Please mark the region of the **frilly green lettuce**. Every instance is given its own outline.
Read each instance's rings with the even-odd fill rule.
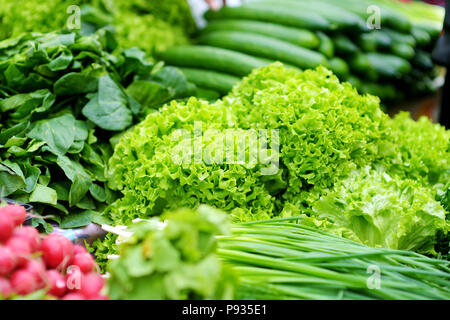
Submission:
[[[433,191],[428,188],[423,187],[417,182],[407,179],[399,179],[391,176],[381,169],[374,170],[367,167],[354,172],[347,178],[336,184],[333,189],[314,204],[312,208],[312,217],[321,220],[325,220],[331,224],[324,223],[324,228],[370,246],[414,251],[427,254],[435,254],[434,247],[436,241],[435,237],[437,230],[447,230],[448,226],[445,220],[445,212],[440,203],[436,201]]]
[[[112,183],[124,196],[109,208],[109,213],[116,224],[126,224],[138,217],[149,217],[180,206],[193,207],[205,203],[229,212],[236,222],[306,214],[318,224],[350,238],[375,246],[402,248],[432,253],[436,233],[440,230],[446,234],[445,211],[439,201],[448,182],[449,156],[448,142],[449,132],[425,119],[415,122],[403,114],[391,119],[379,107],[379,99],[369,95],[362,96],[348,83],[341,83],[331,72],[324,68],[299,72],[277,63],[257,69],[235,86],[230,94],[213,104],[191,98],[188,102],[173,102],[156,113],[151,114],[141,123],[122,137],[110,162]],[[245,130],[278,130],[279,138],[279,171],[272,175],[261,175],[261,165],[235,164],[176,164],[171,157],[179,142],[172,135],[178,128],[193,133],[196,121],[201,121],[203,130],[219,129],[218,138],[228,129]],[[203,145],[213,144],[214,140],[203,139]]]
[[[393,140],[392,141],[398,149],[397,153],[400,155],[400,161],[388,163],[390,170],[399,176],[416,180],[425,185],[432,186],[439,188],[450,183],[450,131],[437,124],[433,124],[427,117],[421,117],[418,121],[414,121],[407,112],[401,112],[391,120],[391,124]]]
[[[173,102],[160,110],[147,116],[145,120],[123,136],[115,149],[115,153],[110,162],[110,171],[111,182],[123,193],[123,197],[108,209],[115,223],[126,224],[135,218],[161,214],[164,210],[180,207],[195,207],[203,202],[230,212],[240,221],[253,216],[258,219],[269,218],[274,210],[274,198],[266,188],[257,166],[250,167],[234,164],[220,164],[206,165],[205,163],[179,164],[173,161],[173,153],[179,141],[174,139],[172,134],[177,128],[194,131],[194,121],[202,121],[203,130],[212,129],[224,130],[229,127],[229,123],[237,124],[238,120],[232,111],[222,106],[209,105],[205,102],[192,98],[185,103]],[[208,139],[203,140],[204,145],[208,145]]]

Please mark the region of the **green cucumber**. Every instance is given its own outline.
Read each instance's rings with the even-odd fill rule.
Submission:
[[[205,13],[205,18],[208,20],[225,19],[243,19],[263,21],[269,22],[311,30],[326,30],[330,28],[330,23],[319,15],[312,12],[308,12],[294,11],[288,8],[280,7],[275,8],[257,7],[233,7],[225,6],[216,11],[209,11]]]
[[[376,81],[379,79],[379,75],[376,69],[372,67],[371,63],[366,54],[361,52],[358,52],[352,56],[348,58],[348,64],[352,74],[360,75],[363,78],[372,81]]]
[[[267,36],[295,44],[302,47],[310,49],[316,49],[319,45],[319,39],[314,33],[308,30],[292,28],[272,23],[258,21],[244,20],[220,20],[212,21],[201,31],[204,33],[216,31],[237,31],[248,32]]]
[[[320,1],[332,5],[337,6],[348,11],[353,13],[359,16],[366,21],[368,21],[370,17],[376,13],[375,11],[372,12],[368,10],[374,5],[376,7],[380,9],[380,28],[389,27],[393,29],[397,30],[401,32],[410,32],[412,25],[408,17],[404,14],[400,12],[381,5],[376,3],[372,0],[322,0]],[[297,0],[300,1],[307,1],[305,0]]]
[[[416,50],[416,54],[415,55],[411,61],[413,65],[414,66],[422,70],[426,71],[430,71],[432,70],[434,65],[432,60],[431,57],[430,53],[427,52],[422,50]]]
[[[356,54],[349,59],[349,65],[351,70],[357,72],[355,73],[363,74],[368,71],[369,68],[370,70],[371,65],[369,60],[366,55],[360,52],[357,52]]]
[[[391,38],[393,43],[403,43],[408,45],[414,48],[416,45],[416,41],[414,37],[410,34],[402,33],[391,29],[385,28],[384,27],[383,32],[387,33],[390,38]]]
[[[424,47],[428,46],[431,42],[431,38],[430,34],[425,31],[419,27],[415,26],[412,27],[411,33],[415,40],[418,46],[423,47]]]
[[[433,24],[432,24],[419,23],[414,25],[415,27],[416,28],[421,30],[425,32],[429,35],[431,39],[431,43],[434,43],[439,37],[441,33],[442,28],[438,28]]]
[[[334,45],[331,39],[325,33],[321,32],[317,32],[317,35],[320,40],[320,42],[319,46],[317,50],[328,58],[332,58],[334,55]]]
[[[354,31],[359,30],[365,30],[365,21],[360,16],[334,5],[315,0],[316,1],[286,0],[252,0],[244,4],[245,7],[259,7],[262,5],[266,6],[270,8],[282,7],[295,9],[300,12],[306,12],[318,14],[329,21],[332,29],[342,29]]]
[[[392,46],[392,53],[398,56],[407,60],[409,60],[413,58],[415,54],[415,50],[410,46],[408,44],[402,43],[394,43]]]
[[[197,87],[196,93],[196,97],[197,97],[204,100],[210,101],[214,101],[220,98],[221,96],[221,95],[218,91],[200,87]]]
[[[183,67],[189,67],[206,69],[233,74],[240,77],[248,75],[253,69],[268,65],[273,62],[261,59],[238,52],[220,48],[205,46],[186,46],[173,47],[163,52],[156,53],[156,58],[164,61],[168,64]]]
[[[360,86],[356,89],[362,93],[369,94],[379,97],[382,101],[390,101],[394,100],[398,97],[398,93],[394,86],[390,84],[382,83],[361,82]]]
[[[336,57],[335,57],[329,60],[329,67],[341,80],[345,80],[349,77],[350,73],[349,68],[347,64],[343,59]]]
[[[380,53],[367,53],[366,55],[369,61],[372,68],[377,71],[378,74],[383,77],[395,78],[399,78],[404,75],[410,72],[412,68],[410,63],[404,59],[393,55]]]
[[[188,81],[194,83],[197,87],[201,87],[219,92],[222,95],[224,95],[231,91],[232,87],[238,82],[240,81],[240,78],[234,77],[234,76],[214,71],[206,70],[191,68],[178,68],[183,72],[186,77]]]
[[[358,48],[347,36],[340,34],[338,35],[337,35],[333,38],[335,50],[338,55],[345,56],[353,55],[354,53],[358,51]]]
[[[385,33],[379,30],[373,30],[373,31],[361,34],[358,40],[358,44],[361,49],[366,52],[375,52],[381,50],[387,50],[391,47],[392,43],[392,39]]]
[[[199,43],[206,45],[219,47],[242,52],[253,55],[288,63],[303,69],[314,68],[320,65],[327,67],[328,65],[327,59],[321,54],[311,50],[297,46],[287,42],[256,34],[230,31],[218,31],[206,34],[199,38]]]
[[[354,88],[358,89],[361,85],[362,82],[361,81],[359,78],[353,75],[350,75],[347,79],[346,81],[350,83]]]

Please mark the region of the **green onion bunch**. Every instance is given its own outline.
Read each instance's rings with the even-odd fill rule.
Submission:
[[[288,221],[293,218],[238,224],[233,226],[231,235],[219,236],[217,254],[237,272],[240,282],[236,294],[236,299],[394,299],[406,300],[413,299],[450,299],[450,270],[448,261],[429,258],[413,252],[380,248],[372,248],[350,240],[335,236],[319,230]]]

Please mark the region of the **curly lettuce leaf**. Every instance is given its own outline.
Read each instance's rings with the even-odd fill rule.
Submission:
[[[422,187],[415,181],[393,177],[382,170],[372,170],[367,167],[354,173],[348,178],[339,183],[312,206],[312,217],[321,220],[325,220],[332,225],[324,223],[325,228],[334,231],[370,246],[416,251],[427,254],[435,254],[434,247],[438,230],[448,232],[448,226],[445,220],[445,212],[443,208],[434,198],[433,192],[429,189]]]

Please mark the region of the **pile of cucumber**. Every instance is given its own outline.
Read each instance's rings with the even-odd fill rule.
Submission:
[[[167,64],[180,67],[190,82],[194,83],[198,89],[198,95],[211,100],[226,94],[240,78],[250,73],[252,69],[280,61],[292,68],[303,69],[313,68],[322,65],[332,70],[341,80],[351,82],[361,93],[369,93],[379,96],[385,104],[408,97],[420,96],[435,91],[435,80],[438,74],[429,54],[439,36],[442,25],[436,15],[429,18],[426,11],[438,10],[423,4],[400,4],[393,0],[247,0],[241,7],[224,7],[217,11],[209,11],[204,15],[208,22],[207,26],[199,32],[195,40],[195,45],[176,47],[157,53],[157,57]],[[373,10],[379,10],[379,30],[377,26]]]

